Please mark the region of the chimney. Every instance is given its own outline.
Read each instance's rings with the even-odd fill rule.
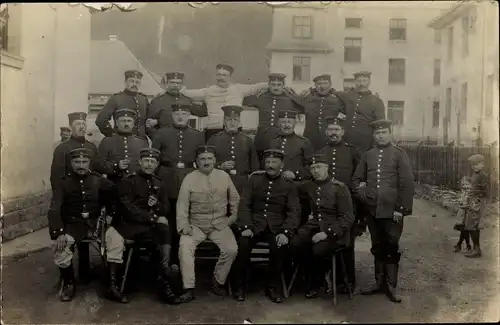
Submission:
[[[117,36],[115,35],[109,35],[109,40],[112,41],[116,41],[117,40]]]

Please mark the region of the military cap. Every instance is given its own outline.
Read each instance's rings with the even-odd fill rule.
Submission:
[[[196,148],[196,156],[197,156],[203,153],[211,153],[215,155],[216,154],[216,150],[215,146],[209,145],[201,145]]]
[[[326,156],[323,154],[314,154],[309,160],[309,164],[311,165],[321,163],[327,164],[328,166],[328,162]]]
[[[241,106],[233,105],[226,105],[228,106],[224,106],[221,108],[224,112],[224,116],[227,117],[239,117],[241,114],[242,108]]]
[[[357,78],[363,76],[370,78],[371,76],[371,72],[367,71],[361,71],[357,72],[353,74],[354,78]]]
[[[275,149],[268,149],[264,151],[263,156],[264,160],[266,158],[278,158],[283,160],[283,159],[285,155],[283,151]]]
[[[286,75],[281,73],[270,73],[268,77],[269,79],[269,81],[278,81],[283,82],[285,81]]]
[[[297,115],[297,113],[296,111],[288,110],[281,110],[283,111],[279,111],[278,116],[280,118],[290,118],[295,119]]]
[[[71,159],[78,158],[82,158],[87,157],[85,158],[90,158],[93,156],[93,152],[91,149],[87,148],[76,148],[69,151],[68,154]]]
[[[182,111],[191,112],[192,105],[190,104],[185,103],[181,102],[176,102],[178,103],[174,103],[171,105],[172,111],[172,112],[177,111]]]
[[[184,77],[184,73],[180,72],[169,72],[171,73],[166,73],[166,79],[167,81],[173,79],[181,79],[181,81]]]
[[[153,158],[159,160],[161,154],[159,150],[152,148],[144,148],[140,150],[140,158],[146,158],[144,157]]]
[[[313,82],[315,82],[325,80],[331,82],[331,75],[327,74],[321,74],[323,75],[319,75],[313,78]]]
[[[344,114],[340,113],[336,116],[329,116],[325,117],[325,122],[326,120],[327,125],[338,125],[342,127],[344,126],[345,119]]]
[[[88,115],[84,112],[73,112],[68,114],[69,122],[70,126],[74,121],[79,120],[86,120],[87,116]]]
[[[484,156],[480,154],[475,154],[468,157],[468,162],[471,164],[475,164],[484,162]]]
[[[221,64],[217,64],[216,69],[217,70],[222,69],[228,71],[231,75],[234,71],[234,69],[231,65],[224,63],[219,63]]]
[[[126,79],[131,78],[135,78],[142,79],[143,75],[142,72],[141,72],[137,70],[126,70],[124,74]]]
[[[388,120],[380,119],[382,120],[377,120],[373,122],[370,123],[370,125],[374,130],[381,129],[389,128],[389,130],[392,124],[392,121]]]
[[[115,120],[119,118],[124,116],[127,117],[131,117],[135,118],[137,117],[137,113],[135,110],[126,108],[124,109],[119,109],[114,112],[113,116]]]
[[[64,131],[71,132],[71,128],[64,126],[62,127],[60,127],[60,131],[63,132]]]

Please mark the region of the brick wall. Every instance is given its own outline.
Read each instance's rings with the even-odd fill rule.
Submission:
[[[10,200],[3,202],[3,208],[1,220],[3,231],[2,237],[3,241],[7,241],[45,227],[48,225],[47,212],[48,212],[51,196],[51,191],[47,192]]]

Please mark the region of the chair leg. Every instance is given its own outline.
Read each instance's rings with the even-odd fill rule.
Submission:
[[[125,268],[120,289],[120,292],[123,294],[127,277],[130,265],[133,252],[134,248],[132,246],[129,250],[127,257],[126,265]]]
[[[287,292],[288,290],[288,295],[292,294],[291,293],[292,288],[296,279],[296,277],[298,273],[300,266],[297,262],[297,265],[295,266],[293,274],[288,287]]]
[[[332,287],[333,305],[336,306],[337,304],[337,295],[336,276],[336,257],[335,254],[332,258]]]
[[[341,268],[342,268],[344,284],[345,284],[348,294],[348,298],[352,300],[353,294],[350,282],[349,282],[347,274],[347,268],[345,263],[344,254],[342,253],[340,253],[341,264]]]

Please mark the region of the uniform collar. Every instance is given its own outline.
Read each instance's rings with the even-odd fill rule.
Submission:
[[[176,97],[180,97],[181,95],[181,93],[180,92],[176,92],[171,90],[166,90],[165,93],[166,94]]]
[[[332,86],[327,92],[326,94],[320,94],[315,87],[312,91],[316,96],[323,97],[327,97],[333,94],[334,94],[335,90],[336,91]]]
[[[86,140],[84,136],[83,137],[79,137],[72,135],[71,134],[70,139],[71,139],[77,142],[84,143],[86,142]]]
[[[294,136],[295,134],[295,132],[293,132],[290,134],[283,134],[280,130],[280,137],[289,138]]]
[[[174,124],[171,125],[176,129],[180,130],[184,130],[188,128],[189,126],[187,124],[183,126],[178,125]]]
[[[124,89],[124,90],[123,92],[128,95],[134,96],[138,94],[138,90],[137,92],[131,91],[128,89]]]
[[[146,173],[141,169],[136,173],[139,175],[147,179],[151,179],[152,178],[152,174],[148,174]]]
[[[266,172],[265,174],[268,179],[271,180],[275,180],[281,177],[281,172],[276,175],[277,176],[272,177]]]
[[[334,147],[340,146],[344,143],[342,139],[340,141],[336,142],[332,141],[334,140],[329,139],[328,141],[328,145]]]
[[[127,137],[128,136],[132,136],[133,134],[132,130],[129,132],[121,132],[117,130],[116,133],[121,136]]]
[[[313,182],[318,185],[323,185],[331,181],[328,177],[324,180],[314,180]]]
[[[363,90],[362,90],[358,88],[356,88],[356,92],[360,94],[366,94],[371,95],[372,93],[369,89]]]
[[[383,145],[375,145],[376,148],[380,149],[384,149],[390,147],[392,144],[392,142],[387,143],[389,144]]]

